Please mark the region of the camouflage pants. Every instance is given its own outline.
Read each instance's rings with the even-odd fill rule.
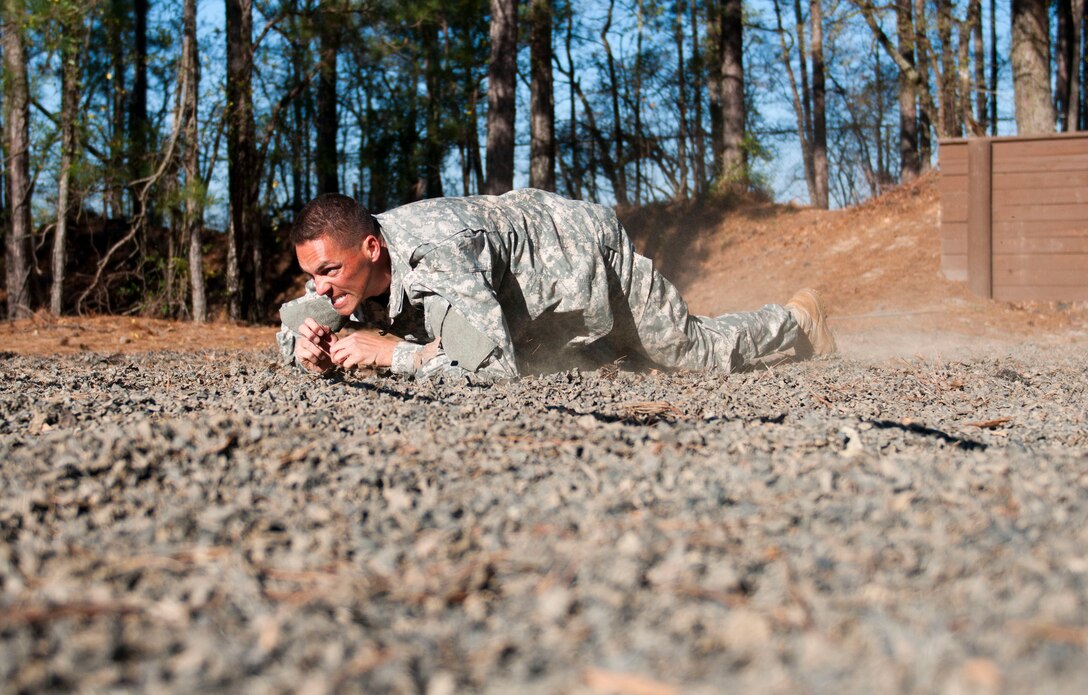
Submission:
[[[610,264],[616,275],[619,293],[614,293],[613,309],[617,319],[616,331],[637,343],[644,355],[653,362],[666,368],[703,369],[731,372],[750,366],[754,361],[794,347],[803,337],[799,326],[788,309],[780,305],[769,304],[756,311],[723,315],[718,317],[692,316],[678,290],[654,268],[650,260],[636,253],[632,245],[613,254]]]

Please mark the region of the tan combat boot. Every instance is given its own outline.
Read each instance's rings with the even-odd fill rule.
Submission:
[[[785,306],[791,313],[799,325],[807,341],[807,346],[803,343],[796,348],[797,354],[801,356],[821,355],[832,354],[837,350],[836,342],[826,323],[826,317],[821,305],[819,294],[813,289],[802,289],[796,293]]]

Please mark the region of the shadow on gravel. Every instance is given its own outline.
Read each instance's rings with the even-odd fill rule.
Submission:
[[[874,427],[880,429],[895,429],[916,434],[937,438],[948,444],[967,451],[984,451],[988,448],[987,444],[972,439],[955,436],[941,430],[913,423],[904,423],[887,420],[864,420]]]
[[[632,425],[647,425],[659,422],[673,422],[684,418],[675,411],[610,413],[595,411],[582,412],[563,405],[546,405],[545,410],[560,412],[566,415],[582,417],[588,415],[603,423],[620,423]],[[870,420],[863,420],[877,429],[893,429],[938,439],[956,448],[968,451],[984,451],[989,447],[985,443],[972,439],[953,435],[941,430],[914,423],[904,423],[887,420]],[[782,424],[786,418],[786,412],[770,416],[761,416],[743,419],[746,422],[758,422],[764,424]],[[715,416],[703,420],[703,422],[730,421],[731,417]]]
[[[348,388],[363,391],[367,391],[391,397],[399,400],[403,402],[416,401],[414,402],[433,403],[438,399],[416,392],[408,392],[395,390],[387,387],[374,385],[374,384],[362,381],[353,381],[339,376],[329,380],[335,383],[338,383]]]
[[[659,422],[674,422],[679,419],[691,419],[669,411],[664,411],[656,413],[644,412],[636,412],[617,414],[594,411],[579,411],[566,406],[558,405],[545,405],[546,410],[559,412],[566,415],[582,417],[588,415],[599,421],[607,424],[618,423],[633,425],[647,425]],[[722,416],[714,416],[698,420],[705,423],[721,421],[743,420],[745,422],[759,422],[765,424],[782,424],[787,416],[784,412],[771,416],[760,416],[753,418],[729,418]]]

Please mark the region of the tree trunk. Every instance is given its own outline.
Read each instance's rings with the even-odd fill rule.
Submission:
[[[636,206],[642,205],[642,190],[643,182],[642,161],[645,155],[645,144],[646,140],[643,132],[642,115],[643,50],[644,34],[644,13],[643,0],[636,0],[637,29],[635,59],[633,74],[633,83],[634,95],[632,109],[634,113],[633,140],[634,165],[635,172],[634,201]]]
[[[552,0],[531,0],[531,35],[530,39],[531,81],[531,107],[530,187],[549,191],[556,191],[555,170],[556,157],[554,92],[552,66],[553,55],[552,40]]]
[[[822,0],[810,0],[812,79],[813,101],[813,161],[816,198],[813,203],[818,209],[829,209],[826,111],[825,86],[825,75],[823,55],[822,28]]]
[[[1072,44],[1071,38],[1072,28],[1072,0],[1056,0],[1054,4],[1056,25],[1055,30],[1054,63],[1054,87],[1053,100],[1058,129],[1063,132],[1068,130],[1066,118],[1072,70],[1071,60]]]
[[[467,137],[463,136],[461,140],[458,144],[459,161],[461,166],[462,192],[462,196],[469,196],[471,189],[471,164],[467,150]]]
[[[942,133],[947,137],[958,137],[961,133],[960,103],[957,97],[956,80],[957,72],[952,38],[953,32],[952,0],[936,0],[938,36],[941,45],[939,85],[939,102]]]
[[[990,26],[990,67],[988,88],[989,102],[989,120],[992,136],[998,135],[998,108],[997,104],[998,70],[997,37],[997,23],[996,0],[990,0],[989,8],[991,21]]]
[[[469,172],[469,178],[475,176],[475,188],[466,188],[465,196],[473,192],[483,192],[485,182],[480,152],[478,129],[479,84],[474,81],[467,89],[469,96],[469,106],[466,118],[464,141],[466,156],[466,167]],[[471,75],[467,75],[467,79],[471,79]]]
[[[162,286],[163,286],[161,307],[161,311],[167,315],[173,316],[176,308],[178,296],[176,269],[179,261],[177,257],[178,249],[178,233],[183,229],[178,209],[171,205],[167,210],[168,215],[165,244],[166,248],[164,256]],[[176,199],[178,195],[178,185],[176,171],[163,180],[162,189],[165,199],[170,200]]]
[[[567,193],[571,198],[580,199],[582,195],[582,173],[580,161],[580,150],[577,134],[576,67],[573,58],[573,17],[574,13],[573,0],[568,0],[565,8],[567,24],[565,35],[565,51],[569,72],[568,96],[569,102],[569,144],[571,161],[569,169],[570,173]]]
[[[887,178],[887,172],[888,168],[886,162],[890,159],[886,155],[886,150],[883,126],[885,122],[884,99],[876,98],[871,119],[872,127],[872,133],[871,138],[876,156],[876,166],[871,179],[871,197],[879,196],[882,189],[883,183]],[[880,53],[874,50],[874,72],[873,83],[875,93],[879,95],[885,93]]]
[[[321,62],[317,90],[317,101],[316,144],[315,163],[318,193],[339,193],[337,142],[338,132],[337,93],[337,55],[340,48],[342,15],[338,12],[336,3],[325,2],[318,9],[319,54]]]
[[[365,87],[366,83],[365,78],[357,88],[359,108],[356,117],[357,127],[362,135],[360,142],[360,154],[358,161],[359,195],[355,198],[358,203],[368,206],[368,202],[373,185],[373,154],[376,143],[381,141],[381,134],[374,133],[370,127],[372,114],[371,90]]]
[[[30,100],[26,48],[24,41],[26,10],[24,0],[3,0],[3,25],[2,30],[4,117],[9,193],[10,226],[6,236],[5,253],[7,313],[10,320],[31,315],[29,284],[30,226],[30,211],[32,184],[29,173],[29,104]]]
[[[812,91],[809,78],[808,55],[805,21],[801,1],[794,0],[795,35],[796,39],[801,83],[800,94],[800,107],[799,116],[802,120],[801,138],[803,162],[807,187],[811,202],[817,199],[815,170],[813,151],[813,132]]]
[[[8,172],[9,168],[7,131],[6,126],[7,119],[6,96],[6,82],[3,72],[3,45],[4,19],[6,11],[2,0],[0,0],[0,235],[6,239],[10,220],[10,193]],[[6,315],[6,311],[0,309],[0,318]]]
[[[900,176],[901,182],[908,182],[919,176],[921,170],[918,152],[918,131],[917,102],[913,85],[905,71],[900,68],[898,82],[898,92],[900,119],[899,136]],[[912,0],[897,0],[896,10],[897,16],[898,50],[909,64],[915,65],[914,32],[912,14]]]
[[[420,155],[419,147],[423,136],[418,127],[418,116],[420,100],[413,95],[408,97],[403,119],[399,120],[395,146],[400,155],[400,164],[393,173],[396,178],[396,192],[400,204],[419,201],[423,196],[419,167]],[[420,75],[418,69],[414,69],[408,79],[413,86],[419,83]]]
[[[424,145],[425,197],[440,197],[444,195],[442,177],[443,160],[447,151],[443,132],[444,76],[442,72],[442,64],[439,48],[438,29],[434,21],[425,20],[422,26],[424,51],[426,55],[425,78],[427,92],[426,115],[427,131]]]
[[[514,144],[516,105],[517,13],[517,0],[491,0],[490,43],[486,161],[487,175],[487,194],[498,195],[512,190],[514,171]]]
[[[677,161],[679,166],[678,177],[679,184],[674,193],[674,197],[685,200],[688,196],[687,139],[687,100],[685,60],[684,23],[686,11],[683,0],[676,0],[675,7],[674,37],[677,55],[677,79],[678,97],[677,102],[679,119],[678,124],[677,149]]]
[[[1072,54],[1071,58],[1072,72],[1072,77],[1067,105],[1066,121],[1069,125],[1069,130],[1073,131],[1082,129],[1081,118],[1088,115],[1081,112],[1081,105],[1085,84],[1088,80],[1088,66],[1084,66],[1084,74],[1081,78],[1081,68],[1084,61],[1084,30],[1086,18],[1085,9],[1086,4],[1085,0],[1072,0]]]
[[[1079,102],[1079,108],[1078,130],[1088,130],[1088,0],[1078,0],[1081,21],[1079,27],[1080,42],[1078,42],[1082,77],[1078,87]]]
[[[368,153],[371,164],[366,206],[372,211],[379,212],[387,208],[390,196],[391,182],[391,173],[386,163],[391,155],[390,138],[387,134],[383,134],[372,140]],[[377,116],[373,102],[373,95],[372,90],[366,90],[366,102],[365,109],[367,122],[374,122]]]
[[[607,35],[611,28],[616,0],[610,0],[606,21],[600,33],[600,38],[605,49],[612,109],[612,146],[614,150],[611,158],[614,163],[612,181],[617,205],[621,207],[629,204],[626,175],[626,154],[624,144],[624,134],[622,124],[622,116],[619,105],[619,82],[613,53]]]
[[[721,140],[722,140],[722,99],[721,94],[722,78],[720,57],[722,38],[721,34],[720,3],[724,0],[706,0],[707,28],[708,32],[707,41],[710,53],[708,61],[707,90],[709,96],[710,142],[714,181],[720,181],[723,172]]]
[[[1055,118],[1050,92],[1050,65],[1048,0],[1012,0],[1011,57],[1017,126],[1019,135],[1054,133]]]
[[[126,67],[124,47],[128,44],[126,31],[128,23],[126,0],[111,0],[109,22],[111,33],[109,84],[111,89],[110,148],[109,165],[105,185],[105,194],[109,215],[114,219],[121,219],[124,215],[123,192],[125,188],[121,183],[125,178],[125,121],[127,110],[127,91],[125,79]]]
[[[721,11],[721,39],[720,44],[722,133],[719,145],[721,151],[722,171],[721,183],[727,186],[735,185],[746,187],[749,181],[744,147],[745,129],[744,77],[743,60],[743,20],[741,0],[722,0]]]
[[[921,77],[918,96],[925,95],[932,103],[929,77],[929,66],[930,54],[928,42],[925,35],[927,23],[925,10],[926,6],[926,0],[914,0],[914,14],[915,42],[917,65],[917,72]],[[931,112],[924,108],[919,112],[918,145],[920,171],[924,173],[930,171],[932,155],[931,132],[933,125]]]
[[[64,19],[61,53],[62,61],[61,82],[61,153],[57,200],[57,216],[52,253],[52,277],[50,295],[50,310],[55,316],[63,312],[63,298],[67,261],[67,225],[70,191],[71,169],[76,153],[76,117],[79,106],[84,24],[82,14]]]
[[[262,259],[258,227],[257,206],[259,179],[256,169],[255,129],[251,91],[253,63],[252,26],[252,0],[226,0],[226,51],[228,68],[227,101],[228,184],[230,204],[230,222],[228,238],[228,293],[229,315],[232,320],[257,317],[262,292],[259,263]]]
[[[796,38],[804,93],[803,97],[793,67],[788,35],[784,27],[780,0],[774,0],[773,5],[776,22],[776,31],[779,37],[780,53],[782,64],[788,78],[797,127],[798,137],[802,155],[802,162],[806,185],[810,200],[816,200],[811,133],[810,94],[808,87],[803,20],[799,2],[794,2]]]
[[[1074,131],[1078,129],[1078,115],[1080,79],[1081,45],[1081,35],[1084,16],[1083,11],[1083,0],[1059,0],[1057,11],[1057,54],[1056,64],[1057,72],[1055,88],[1055,102],[1057,117],[1063,131]]]
[[[959,100],[957,106],[957,128],[962,132],[963,125],[967,126],[969,135],[985,135],[985,130],[973,115],[972,94],[978,94],[972,83],[971,61],[973,36],[976,28],[981,23],[980,0],[969,0],[965,19],[960,24],[957,67]]]
[[[694,181],[696,194],[702,194],[706,189],[706,173],[705,169],[706,155],[705,133],[703,126],[702,93],[704,84],[704,62],[702,58],[698,28],[698,2],[691,0],[690,5],[690,22],[692,31],[690,69],[695,78],[693,82],[693,104],[694,108],[692,133],[693,143],[692,152]]]
[[[291,107],[290,152],[289,156],[291,173],[291,209],[297,215],[312,194],[309,188],[309,177],[310,111],[307,107],[307,101],[312,91],[307,89],[301,96],[292,100]],[[288,7],[289,33],[297,38],[291,42],[288,51],[292,89],[298,89],[309,70],[311,61],[310,34],[301,21],[298,0],[289,0]]]
[[[133,56],[134,66],[134,76],[132,90],[129,101],[129,121],[128,126],[129,148],[128,161],[131,180],[135,181],[145,177],[148,173],[150,130],[147,111],[148,95],[148,60],[147,27],[149,8],[149,0],[134,0],[133,7],[135,52]],[[134,217],[140,214],[143,202],[136,196],[134,187],[132,200]]]
[[[970,0],[971,8],[969,14],[975,18],[972,27],[972,49],[974,64],[973,86],[975,91],[975,110],[977,120],[983,135],[987,127],[987,99],[985,69],[985,55],[983,39],[982,6],[982,0]]]
[[[298,100],[302,105],[302,114],[300,139],[302,158],[302,188],[304,192],[304,200],[308,200],[314,190],[314,180],[313,180],[315,156],[313,143],[308,134],[313,131],[316,108],[315,104],[314,89],[305,88]],[[306,78],[300,73],[300,82]]]
[[[196,0],[184,0],[183,23],[182,69],[187,86],[182,114],[185,144],[183,155],[183,168],[185,180],[185,209],[183,221],[183,238],[188,238],[188,254],[191,292],[192,318],[195,323],[204,323],[207,318],[207,310],[203,262],[202,231],[204,187],[200,177],[199,164],[198,115],[197,104],[199,88],[199,62],[197,32],[197,15]]]

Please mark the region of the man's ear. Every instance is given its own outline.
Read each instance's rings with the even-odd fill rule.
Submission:
[[[366,258],[372,263],[377,262],[381,254],[381,243],[375,235],[367,235],[363,240],[362,247]]]

